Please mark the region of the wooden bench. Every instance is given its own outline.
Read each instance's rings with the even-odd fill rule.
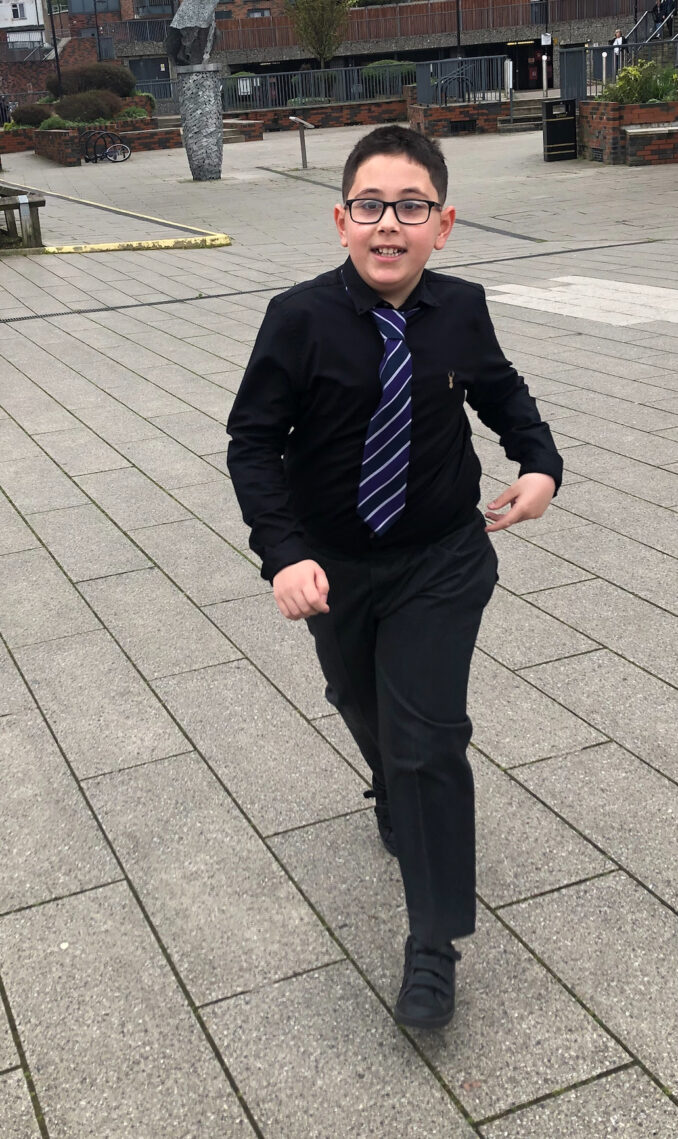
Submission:
[[[21,236],[21,245],[25,248],[36,248],[43,247],[38,209],[45,205],[45,198],[31,192],[19,193],[13,189],[0,186],[0,212],[4,212],[5,222],[4,234],[12,240],[18,240]],[[21,233],[17,226],[17,214]]]

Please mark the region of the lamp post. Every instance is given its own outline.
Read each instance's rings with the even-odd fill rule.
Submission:
[[[52,4],[52,0],[47,0],[47,4],[51,27],[52,37],[52,42],[54,50],[55,63],[57,79],[57,95],[59,99],[62,94],[62,85],[61,72],[58,51],[58,44],[54,20],[54,16]]]
[[[97,60],[101,63],[101,43],[98,19],[98,0],[93,0],[94,15],[95,23],[95,31],[97,46]]]
[[[457,51],[459,57],[461,54],[461,6],[460,8],[461,0],[456,0],[456,29]]]

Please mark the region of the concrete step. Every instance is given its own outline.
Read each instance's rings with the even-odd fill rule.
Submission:
[[[498,119],[497,127],[499,133],[514,133],[530,131],[542,131],[542,121],[541,116],[539,118],[521,119],[514,118],[513,123],[508,117]]]

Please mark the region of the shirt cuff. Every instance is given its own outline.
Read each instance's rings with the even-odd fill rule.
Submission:
[[[292,536],[274,547],[267,548],[264,552],[261,571],[261,576],[272,584],[273,580],[277,573],[288,566],[304,560],[314,560],[314,554],[301,538]]]
[[[563,462],[559,455],[554,455],[552,458],[530,461],[521,464],[519,471],[519,477],[529,473],[538,473],[548,475],[554,479],[555,485],[554,498],[556,497],[562,482],[563,470]]]

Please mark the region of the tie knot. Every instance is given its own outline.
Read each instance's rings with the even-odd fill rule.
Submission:
[[[374,308],[371,313],[383,338],[394,340],[404,340],[408,314],[394,309],[384,309]]]

